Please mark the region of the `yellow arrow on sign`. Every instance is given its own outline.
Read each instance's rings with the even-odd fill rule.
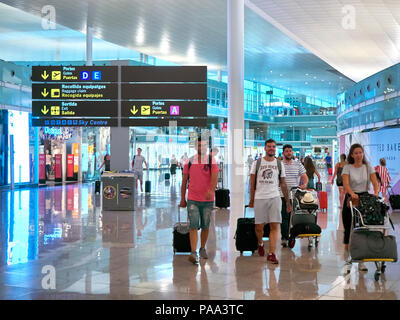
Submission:
[[[133,115],[134,115],[140,110],[135,108],[137,107],[134,105],[132,110],[131,108],[130,110]]]
[[[49,112],[49,108],[48,110],[46,104],[41,110],[44,115],[45,115]]]
[[[43,89],[45,90],[40,93],[44,96],[42,97],[46,97],[49,93],[46,88]]]
[[[47,74],[46,70],[41,74],[42,78],[46,80],[49,76],[49,74]]]

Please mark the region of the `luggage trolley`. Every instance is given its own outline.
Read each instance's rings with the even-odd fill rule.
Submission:
[[[385,236],[385,233],[389,228],[387,220],[390,220],[388,213],[388,207],[382,198],[379,198],[378,201],[384,204],[385,209],[385,223],[382,225],[365,225],[362,214],[358,208],[354,206],[350,199],[350,207],[352,215],[352,222],[351,226],[352,228],[351,232],[358,230],[381,231]],[[386,267],[385,262],[396,262],[396,259],[386,258],[374,258],[376,259],[349,260],[352,262],[374,262],[376,266],[376,270],[374,276],[375,281],[378,281],[380,277],[385,271]],[[348,269],[348,274],[350,271]],[[351,242],[351,236],[350,239]]]
[[[292,213],[290,218],[289,227],[289,231],[294,226],[301,223],[312,224],[317,224],[317,214],[319,207],[318,198],[317,194],[315,190],[303,190],[298,187],[292,187],[290,191],[290,197],[292,201]],[[319,239],[322,235],[319,233],[302,233],[294,236],[289,232],[289,248],[293,248],[295,244],[295,238],[308,238],[309,242],[308,247],[309,251],[313,245],[313,239],[316,247],[318,247]],[[302,203],[301,201],[306,194],[306,193],[310,193],[314,199],[314,203]]]

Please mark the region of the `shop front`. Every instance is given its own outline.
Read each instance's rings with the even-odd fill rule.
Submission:
[[[67,181],[78,181],[79,165],[79,149],[81,134],[80,128],[64,127],[39,127],[39,183],[41,184],[51,182],[56,182],[61,183]]]

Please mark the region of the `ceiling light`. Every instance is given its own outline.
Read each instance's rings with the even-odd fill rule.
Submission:
[[[195,54],[194,46],[192,45],[191,44],[187,52],[187,59],[189,63],[194,63],[196,59]]]
[[[136,43],[140,45],[144,43],[145,38],[144,33],[144,29],[142,25],[140,25],[137,31],[136,38]]]
[[[163,36],[162,41],[161,39],[160,50],[162,54],[168,54],[169,52],[169,44],[167,36]]]

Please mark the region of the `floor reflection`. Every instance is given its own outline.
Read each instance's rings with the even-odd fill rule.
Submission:
[[[0,190],[1,201],[0,240],[0,299],[237,299],[398,299],[400,295],[400,272],[399,263],[389,264],[386,273],[379,282],[373,280],[373,264],[369,273],[361,274],[354,268],[349,276],[343,275],[343,229],[338,201],[338,188],[328,186],[328,213],[318,213],[318,221],[322,229],[322,234],[319,247],[308,250],[306,240],[298,242],[293,250],[277,247],[277,256],[280,262],[278,266],[270,266],[264,258],[246,253],[241,257],[236,251],[234,238],[237,218],[244,216],[241,208],[216,209],[212,212],[207,249],[209,259],[200,261],[198,267],[188,263],[186,254],[173,254],[172,239],[172,227],[178,221],[181,175],[179,170],[175,181],[166,181],[163,172],[151,172],[152,192],[148,194],[136,192],[136,211],[101,211],[101,194],[94,195],[94,183],[76,184],[10,191]],[[42,285],[43,271],[44,266],[53,266],[56,271],[56,290],[45,291]],[[400,239],[400,219],[394,212],[391,216],[397,230],[390,232]],[[181,221],[187,221],[186,210],[181,210]],[[253,217],[253,210],[247,210],[246,217]],[[244,201],[248,202],[248,192]]]

